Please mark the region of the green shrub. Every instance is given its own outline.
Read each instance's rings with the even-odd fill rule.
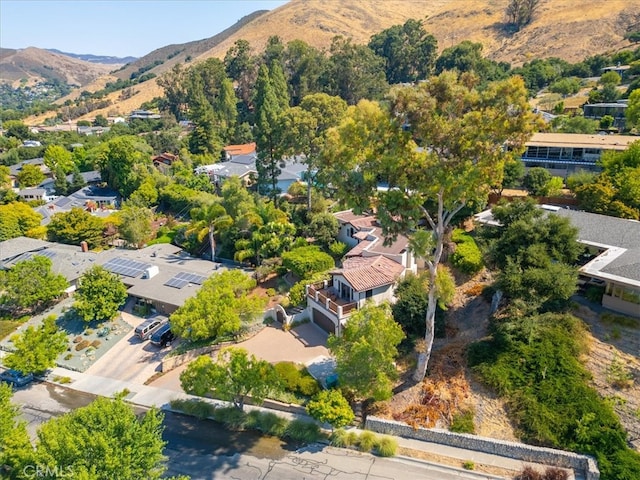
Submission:
[[[360,451],[367,452],[371,451],[377,444],[377,437],[373,432],[365,430],[359,435],[358,439],[357,446]]]
[[[337,241],[329,244],[329,250],[331,254],[334,258],[339,259],[343,257],[349,250],[349,246],[342,242]]]
[[[449,430],[453,432],[460,433],[465,433],[474,434],[475,432],[474,418],[475,414],[473,410],[467,410],[457,413],[453,418]]]
[[[276,290],[273,288],[268,288],[265,293],[268,297],[272,297],[276,295]]]
[[[348,435],[345,430],[340,428],[333,431],[330,437],[330,444],[335,447],[344,448],[351,446],[351,445],[348,441]]]
[[[384,457],[390,457],[395,455],[398,447],[398,443],[394,438],[386,436],[381,436],[378,440],[375,448],[378,455]]]
[[[473,470],[475,469],[475,465],[474,462],[470,461],[465,461],[464,463],[463,461],[462,467],[467,470]]]
[[[585,292],[585,297],[590,301],[594,303],[598,303],[598,304],[602,302],[602,298],[605,292],[604,287],[596,286],[589,286]]]
[[[69,360],[74,357],[73,356],[71,353],[67,353],[69,354],[65,355],[64,360],[68,361]]]
[[[302,375],[299,379],[297,388],[299,393],[303,395],[311,397],[318,393],[320,391],[320,387],[316,379],[311,376],[311,375],[307,373]]]
[[[287,424],[287,420],[271,412],[262,412],[254,410],[247,414],[245,424],[245,428],[249,428],[259,430],[264,433],[273,436],[280,437],[284,436]]]
[[[285,436],[295,442],[303,443],[307,444],[317,442],[321,437],[321,431],[317,424],[296,419],[290,422],[285,429]]]
[[[300,377],[300,371],[298,367],[295,363],[291,362],[284,361],[276,363],[274,367],[277,374],[283,383],[285,389],[292,392],[296,392],[298,384]]]
[[[214,416],[215,406],[205,401],[195,399],[183,400],[178,399],[170,401],[171,409],[177,410],[201,419],[210,418]]]
[[[473,239],[470,236],[470,241],[468,242],[457,244],[456,249],[451,258],[452,264],[461,271],[468,274],[474,274],[480,271],[483,266],[483,260],[481,251]]]
[[[213,413],[213,418],[220,423],[224,424],[228,428],[232,430],[242,430],[245,426],[247,419],[247,414],[238,408],[232,407],[226,407],[222,408],[216,408]]]
[[[630,328],[638,328],[640,325],[640,321],[634,318],[610,313],[604,313],[600,315],[600,321],[605,324],[611,325],[612,324]]]
[[[307,246],[292,249],[282,255],[282,265],[288,269],[299,278],[307,278],[316,273],[323,272],[329,270],[335,266],[333,258],[329,255],[323,252],[316,246]]]
[[[358,435],[355,431],[351,431],[349,432],[348,432],[345,438],[346,446],[353,446],[357,445],[359,439]]]
[[[298,306],[302,305],[306,303],[306,285],[312,282],[308,280],[301,280],[292,286],[289,292],[289,300],[291,305]]]

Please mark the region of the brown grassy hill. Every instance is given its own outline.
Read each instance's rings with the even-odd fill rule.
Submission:
[[[33,47],[22,49],[0,49],[0,83],[9,83],[16,87],[23,79],[27,79],[27,84],[32,84],[47,79],[56,79],[68,84],[83,86],[104,75],[114,68],[114,65],[103,65],[72,58],[68,56]]]
[[[175,64],[191,57],[189,65],[212,57],[222,58],[237,39],[246,39],[256,51],[260,51],[270,36],[277,35],[285,42],[295,39],[300,39],[318,48],[328,48],[334,35],[350,36],[356,43],[367,43],[372,35],[390,26],[403,23],[410,18],[423,19],[426,29],[436,37],[441,50],[465,40],[481,42],[488,57],[495,60],[508,62],[515,66],[535,58],[558,57],[574,62],[591,55],[631,47],[630,43],[623,38],[626,32],[640,29],[640,0],[541,0],[538,12],[531,24],[515,34],[505,34],[505,9],[509,0],[293,0],[270,12],[258,12],[243,19],[235,25],[211,38],[180,45],[171,45],[155,51],[114,74],[126,79],[133,72],[156,61],[164,63],[148,71],[160,75]],[[126,113],[157,96],[162,95],[162,90],[154,79],[135,86],[136,95],[124,101],[119,101],[116,94],[112,94],[113,107],[91,114]],[[84,89],[97,90],[105,81],[101,81],[95,86],[89,85]]]

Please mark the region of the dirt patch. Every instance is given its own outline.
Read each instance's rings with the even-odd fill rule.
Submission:
[[[382,404],[376,414],[384,417],[406,422],[415,426],[448,428],[455,414],[471,409],[474,413],[475,434],[505,440],[517,441],[517,437],[506,411],[504,401],[498,398],[475,380],[467,365],[465,353],[469,344],[486,336],[488,332],[490,306],[481,295],[483,288],[493,282],[489,271],[484,271],[472,277],[457,277],[456,296],[446,315],[447,337],[435,340],[427,378],[421,383],[401,390],[389,401]],[[409,368],[402,379],[407,382],[412,372]]]
[[[634,449],[640,452],[640,329],[620,325],[614,322],[606,323],[601,320],[601,313],[585,305],[581,305],[572,312],[589,326],[591,332],[589,356],[585,360],[586,366],[593,376],[591,384],[599,392],[601,396],[610,400],[623,426],[628,433],[628,439]]]
[[[263,281],[258,284],[252,293],[260,297],[264,297],[269,299],[266,309],[272,308],[280,302],[282,296],[278,294],[269,296],[268,291],[271,290],[277,292],[278,282],[279,277],[275,274],[271,274]]]

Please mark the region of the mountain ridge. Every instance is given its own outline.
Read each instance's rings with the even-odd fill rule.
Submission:
[[[104,55],[85,54],[81,54],[66,52],[56,49],[44,49],[50,52],[67,56],[92,63],[95,63],[107,65],[115,65],[119,66],[136,61],[138,57],[129,56],[125,57],[121,57]]]

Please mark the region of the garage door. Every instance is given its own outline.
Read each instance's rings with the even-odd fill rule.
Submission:
[[[315,309],[312,309],[313,322],[329,333],[335,334],[335,325],[331,319],[323,313]]]

